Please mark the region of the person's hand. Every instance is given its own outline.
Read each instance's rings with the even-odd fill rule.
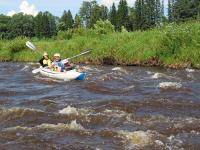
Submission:
[[[69,63],[69,60],[67,59],[63,59],[65,60],[62,60],[63,65],[64,64]]]

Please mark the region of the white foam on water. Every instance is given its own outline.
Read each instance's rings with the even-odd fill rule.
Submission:
[[[161,73],[156,73],[150,77],[153,79],[157,79],[163,77],[167,76],[166,75]]]
[[[171,76],[169,76],[163,73],[161,73],[155,72],[157,73],[153,73],[153,75],[149,78],[154,79],[155,79],[164,78],[162,77],[169,79],[174,79],[179,80],[179,78]]]
[[[111,117],[115,117],[119,118],[124,117],[128,115],[129,114],[125,112],[120,110],[115,110],[105,109],[103,112],[103,114]]]
[[[193,134],[200,135],[200,132],[192,130],[190,133]]]
[[[71,114],[78,115],[78,112],[76,108],[69,106],[68,107],[58,111],[60,112],[58,113],[62,114],[66,114],[70,115]]]
[[[84,115],[90,111],[86,109],[81,108],[83,109],[78,109],[74,107],[69,106],[61,110],[59,110],[60,115],[61,114],[72,115],[72,114],[75,115]]]
[[[76,120],[72,121],[71,123],[67,124],[62,123],[54,124],[50,124],[46,123],[39,125],[38,125],[34,127],[23,127],[19,126],[7,128],[2,131],[15,131],[24,130],[28,131],[35,130],[53,130],[58,131],[69,130],[76,131],[81,130],[85,130],[83,126],[77,123]]]
[[[159,140],[156,140],[154,141],[156,145],[163,146],[164,146],[164,143],[163,142]]]
[[[177,138],[173,135],[172,135],[168,137],[167,138],[167,143],[165,147],[167,149],[173,150],[174,149],[182,149],[181,146],[182,148],[183,141]]]
[[[104,70],[101,70],[95,67],[87,66],[84,66],[80,68],[83,68],[84,70],[91,71],[102,72]]]
[[[14,131],[18,131],[19,132],[21,130],[30,131],[33,129],[30,127],[26,127],[18,126],[14,126],[16,127],[11,127],[3,129],[2,131],[12,131],[10,132]],[[19,133],[16,134],[19,135]]]
[[[116,67],[111,70],[113,71],[121,71],[123,69],[120,67]]]
[[[69,124],[60,123],[56,124],[43,124],[36,126],[36,128],[43,129],[58,130],[68,129],[76,131],[77,130],[84,130],[84,129],[81,125],[76,122],[76,120],[73,121]]]
[[[196,71],[194,69],[186,68],[185,71],[191,73]]]
[[[123,131],[118,131],[119,136],[128,140],[130,144],[129,147],[133,147],[131,148],[138,147],[143,147],[147,145],[149,145],[153,143],[153,134],[149,131],[137,131],[133,132]]]
[[[124,69],[121,67],[116,67],[111,70],[113,71],[119,71],[123,73],[128,74],[128,72]]]
[[[174,123],[174,128],[183,128],[188,126],[192,126],[195,125],[200,124],[200,119],[189,117],[185,117],[187,118],[176,118],[172,120],[173,125]]]
[[[0,118],[2,117],[6,117],[7,120],[9,117],[9,116],[13,118],[14,116],[18,117],[22,116],[21,117],[25,115],[26,114],[31,113],[29,112],[34,113],[39,113],[43,112],[42,110],[27,108],[19,108],[16,107],[8,109],[2,108],[0,108]]]
[[[160,83],[159,83],[158,87],[164,89],[172,88],[173,89],[178,89],[182,88],[182,84],[181,83],[173,82],[162,82]]]
[[[89,66],[83,66],[82,68],[85,70],[91,70],[89,71],[95,70]]]
[[[111,76],[108,74],[104,74],[96,78],[99,80],[103,80],[101,81],[107,80],[111,80]]]
[[[154,73],[150,71],[146,71],[147,74],[150,75]]]
[[[122,72],[109,72],[111,73],[107,73],[100,75],[102,76],[97,77],[98,80],[103,80],[101,81],[110,80],[120,80],[124,81],[123,76],[122,78],[123,74]]]
[[[123,89],[123,90],[127,91],[132,89],[136,87],[134,85],[130,85],[132,86],[129,86]]]

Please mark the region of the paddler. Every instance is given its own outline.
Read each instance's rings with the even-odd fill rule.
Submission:
[[[54,60],[52,64],[52,66],[54,70],[55,71],[60,72],[64,72],[65,68],[65,66],[62,62],[61,57],[59,53],[55,53],[54,56]]]
[[[52,65],[52,61],[50,60],[47,52],[44,52],[43,57],[39,62],[40,63],[42,67],[51,67]]]

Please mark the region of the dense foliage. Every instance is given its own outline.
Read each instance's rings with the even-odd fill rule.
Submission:
[[[116,31],[127,31],[144,30],[148,29],[162,26],[165,22],[181,22],[198,19],[200,18],[200,0],[169,0],[168,7],[168,16],[167,18],[163,11],[167,9],[164,6],[164,0],[136,0],[135,5],[131,7],[129,7],[126,0],[120,0],[118,7],[113,3],[112,8],[107,8],[106,6],[100,5],[95,1],[83,1],[78,14],[73,17],[70,10],[64,11],[61,18],[54,16],[48,12],[39,12],[37,16],[34,17],[29,15],[25,15],[21,13],[13,15],[14,16],[10,17],[4,15],[0,15],[0,39],[12,39],[16,37],[21,36],[43,38],[50,38],[56,36],[57,34],[62,35],[63,31],[67,31],[72,29],[83,28],[93,28],[97,21],[102,20],[108,20],[113,24]]]
[[[93,48],[93,52],[89,55],[72,60],[80,63],[89,62],[92,64],[109,64],[132,65],[153,65],[177,67],[191,67],[200,68],[200,22],[184,23],[178,25],[174,23],[162,27],[162,28],[143,31],[128,32],[125,28],[120,32],[114,32],[114,26],[108,21],[97,21],[97,22],[92,29],[82,28],[70,29],[66,31],[60,31],[54,39],[32,39],[32,41],[36,46],[40,53],[47,51],[51,57],[56,51],[61,53],[63,58],[71,57],[85,50]],[[25,42],[28,39],[21,37],[13,40],[0,40],[0,61],[6,61],[10,60],[17,61],[37,61],[40,59],[41,55],[32,51],[25,47]]]

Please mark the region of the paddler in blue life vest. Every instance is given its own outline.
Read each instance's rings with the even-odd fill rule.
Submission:
[[[42,67],[51,67],[52,65],[52,61],[50,60],[47,52],[44,52],[43,57],[43,58],[39,60],[39,64],[40,63]]]
[[[54,60],[52,64],[53,70],[59,72],[64,72],[65,68],[65,66],[62,62],[61,57],[59,53],[55,53],[54,56]]]

